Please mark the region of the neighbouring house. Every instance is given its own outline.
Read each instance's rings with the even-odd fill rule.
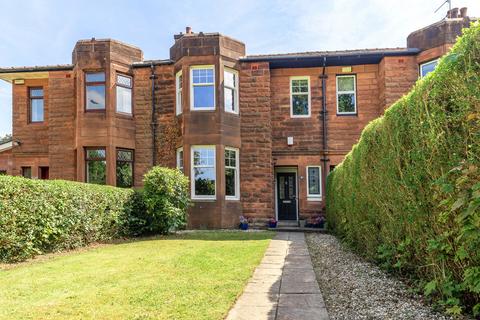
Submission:
[[[408,91],[418,79],[434,69],[438,58],[448,52],[463,27],[467,27],[474,19],[467,16],[466,8],[449,10],[449,17],[409,35],[406,48],[398,48],[311,52],[267,55],[246,55],[244,43],[218,33],[194,33],[190,28],[175,36],[168,60],[144,60],[141,49],[115,40],[107,39],[79,40],[74,47],[71,64],[49,66],[0,68],[0,78],[13,84],[13,145],[0,151],[0,169],[10,174],[35,178],[72,180],[124,187],[141,186],[143,175],[154,165],[177,167],[191,179],[191,195],[194,205],[189,214],[189,227],[219,228],[236,226],[240,215],[247,215],[260,222],[276,216],[279,220],[296,220],[320,214],[324,207],[326,176],[348,153],[367,123],[381,115],[386,108]]]

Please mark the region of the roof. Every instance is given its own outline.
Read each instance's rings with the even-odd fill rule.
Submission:
[[[6,151],[7,151],[13,148],[13,140],[10,140],[6,142],[0,144],[0,153]]]
[[[249,62],[270,62],[270,67],[275,68],[315,67],[322,66],[336,66],[362,64],[374,64],[379,63],[382,58],[388,56],[407,56],[419,54],[420,49],[414,48],[378,48],[374,49],[361,49],[353,50],[331,51],[318,51],[294,53],[273,54],[261,55],[247,55],[239,60]]]
[[[0,68],[0,74],[7,73],[13,73],[30,72],[51,71],[53,71],[72,70],[74,66],[71,64],[66,64],[62,65],[55,65],[39,66],[27,67],[29,66],[16,67]]]
[[[166,65],[175,63],[172,60],[168,59],[164,59],[162,60],[146,60],[139,62],[135,62],[132,64],[133,68],[146,67],[150,67],[152,64],[156,66],[157,65]]]

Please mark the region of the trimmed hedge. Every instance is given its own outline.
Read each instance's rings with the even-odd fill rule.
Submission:
[[[132,207],[133,190],[58,180],[52,181],[26,179],[21,177],[0,176],[0,261],[12,262],[24,260],[39,254],[65,249],[71,249],[83,246],[93,242],[110,240],[124,235],[128,232],[123,226],[125,217],[129,215]]]
[[[179,170],[155,167],[145,175],[145,191],[58,180],[47,181],[26,179],[21,177],[0,176],[0,261],[7,262],[21,261],[44,253],[81,247],[94,242],[108,241],[116,238],[166,233],[184,227],[186,219],[186,212],[189,205],[188,180]]]
[[[480,313],[480,25],[478,21],[466,30],[449,54],[442,59],[435,71],[417,83],[412,91],[397,102],[386,111],[384,116],[371,122],[364,130],[359,141],[341,164],[329,175],[327,183],[327,212],[329,228],[364,255],[375,260],[387,269],[410,277],[415,280],[425,293],[445,307],[449,313],[456,314],[473,311],[476,316]]]

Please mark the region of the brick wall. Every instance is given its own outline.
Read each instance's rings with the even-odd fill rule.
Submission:
[[[270,72],[268,63],[253,64],[249,63],[241,63],[240,86],[241,129],[242,149],[240,154],[241,172],[241,193],[244,214],[255,217],[262,218],[273,216],[273,176],[272,151],[272,126],[270,96]],[[259,69],[253,71],[254,66]]]

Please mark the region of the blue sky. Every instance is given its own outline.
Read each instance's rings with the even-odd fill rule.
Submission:
[[[141,47],[147,60],[168,58],[169,48],[173,42],[173,34],[184,31],[185,26],[191,26],[195,32],[220,32],[245,42],[248,54],[387,47],[401,47],[406,45],[406,37],[410,32],[439,20],[446,14],[446,7],[435,14],[435,10],[444,0],[276,0],[199,1],[179,0],[175,1],[131,0],[91,0],[75,1],[53,0],[25,0],[21,1],[0,1],[0,67],[41,65],[70,63],[72,50],[77,39],[100,38],[113,38]],[[0,135],[11,132],[11,86],[0,80]],[[480,0],[453,0],[453,7],[468,6],[470,16],[480,16]]]

